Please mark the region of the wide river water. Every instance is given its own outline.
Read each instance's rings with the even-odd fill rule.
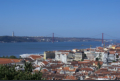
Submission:
[[[24,54],[33,54],[37,53],[42,54],[45,52],[43,51],[47,51],[60,50],[71,50],[75,48],[79,49],[90,48],[90,46],[91,44],[93,49],[94,48],[98,46],[101,46],[101,42],[57,42],[53,43],[49,42],[25,42],[21,43],[0,43],[0,56],[8,56],[13,55],[17,57],[19,57],[19,55]]]

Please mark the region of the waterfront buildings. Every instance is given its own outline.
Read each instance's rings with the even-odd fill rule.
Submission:
[[[83,51],[76,51],[66,50],[62,50],[60,51],[55,51],[55,60],[60,61],[62,61],[64,63],[68,63],[68,61],[80,61],[85,58],[83,57],[85,56]]]
[[[24,60],[26,62],[31,62],[34,68],[32,72],[33,73],[35,73],[41,70],[43,77],[47,79],[48,80],[120,80],[120,60],[119,62],[120,56],[120,51],[118,46],[115,47],[113,46],[110,47],[104,48],[103,47],[99,47],[88,49],[84,49],[84,51],[78,50],[80,49],[68,50],[63,50],[52,52],[45,52],[45,55],[54,53],[55,54],[55,58],[54,59],[50,59],[48,55],[47,59],[46,56],[43,57],[42,55],[31,55],[25,58],[21,59],[10,59],[0,58],[0,64],[6,64],[10,65],[12,64],[23,65],[24,68]],[[24,69],[17,66],[16,69],[19,70],[24,70]],[[86,57],[85,59],[85,55],[86,53]]]

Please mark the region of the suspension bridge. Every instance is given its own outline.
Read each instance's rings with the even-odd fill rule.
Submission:
[[[102,45],[103,47],[104,43],[105,38],[109,37],[111,38],[109,39],[120,39],[120,38],[113,36],[110,35],[105,33],[100,33],[93,36],[85,37],[83,38],[92,38],[97,39],[101,39]],[[51,37],[52,39],[53,44],[54,42],[55,37],[57,37],[61,38],[59,37],[63,38],[67,38],[69,37],[65,37],[55,33],[51,33],[45,36],[46,37]],[[78,38],[82,38],[83,37],[76,37]],[[70,38],[72,38],[71,36]],[[106,36],[107,36],[108,37],[106,37]],[[102,38],[100,38],[100,37],[101,37]]]

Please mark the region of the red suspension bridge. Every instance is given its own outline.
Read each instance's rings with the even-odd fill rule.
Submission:
[[[109,36],[110,38],[120,39],[120,38],[108,35],[110,35],[106,34],[106,33],[101,33],[93,36],[86,37],[86,38],[95,38],[95,39],[101,39],[102,45],[104,44],[104,36]],[[62,37],[62,38],[65,38],[64,36],[59,35],[55,33],[49,34],[49,35],[46,35],[46,37],[51,37],[52,34],[52,41],[54,43],[55,35],[56,35],[56,37]],[[101,38],[98,38],[98,37],[100,37],[100,35],[102,35]],[[82,37],[77,37],[77,38],[82,38]],[[70,38],[72,38],[71,36]],[[68,37],[65,37],[68,38]],[[84,38],[85,38],[85,37]],[[97,37],[97,38],[96,38]]]

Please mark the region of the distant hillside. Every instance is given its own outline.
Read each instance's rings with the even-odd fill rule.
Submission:
[[[0,42],[52,42],[52,37],[20,37],[14,36],[16,37],[8,36],[0,36]],[[74,42],[87,41],[101,41],[101,39],[87,38],[67,38],[55,37],[54,40],[54,42]]]
[[[38,42],[34,39],[29,39],[25,37],[17,37],[5,36],[0,36],[0,41],[3,42]]]

